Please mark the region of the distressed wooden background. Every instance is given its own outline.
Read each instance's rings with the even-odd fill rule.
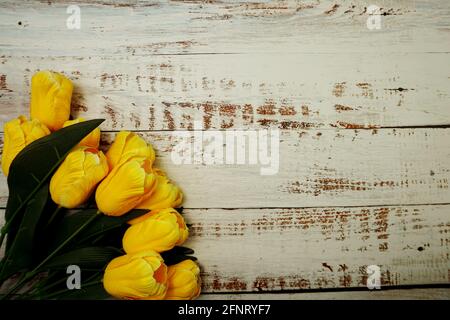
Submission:
[[[309,299],[314,298],[450,298],[450,104],[450,2],[446,0],[422,1],[343,1],[247,1],[243,0],[221,1],[76,1],[81,10],[81,29],[68,30],[66,8],[75,1],[6,1],[0,1],[0,123],[28,112],[31,74],[40,69],[50,69],[64,73],[74,81],[73,116],[107,118],[103,125],[105,146],[112,140],[117,130],[132,130],[141,133],[158,151],[157,161],[184,190],[186,219],[193,224],[188,245],[194,248],[202,266],[205,298]],[[175,165],[169,157],[174,145],[173,131],[192,130],[198,119],[205,130],[262,129],[281,128],[279,174],[261,177],[258,167],[246,165]],[[380,265],[383,291],[369,292],[366,288],[366,265]],[[372,4],[380,6],[381,30],[369,30],[367,7]],[[5,177],[0,176],[0,206],[4,208],[8,194]]]

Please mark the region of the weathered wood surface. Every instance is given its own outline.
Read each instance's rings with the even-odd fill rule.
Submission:
[[[200,120],[205,128],[236,128],[257,127],[304,128],[341,127],[345,128],[438,125],[449,124],[450,112],[447,106],[450,86],[448,56],[450,45],[448,2],[430,1],[380,1],[383,28],[372,32],[366,26],[366,6],[378,1],[320,1],[230,2],[208,1],[132,2],[107,2],[81,3],[81,30],[66,29],[66,3],[27,3],[3,2],[0,25],[2,29],[0,87],[0,100],[3,110],[0,122],[28,110],[30,75],[38,69],[49,68],[64,72],[75,81],[74,114],[108,119],[102,129],[167,130],[191,128],[194,120]]]
[[[260,165],[224,165],[185,164],[177,165],[172,162],[172,151],[181,139],[171,132],[145,132],[141,135],[154,145],[157,152],[157,165],[169,172],[172,179],[179,184],[186,194],[184,206],[190,208],[302,207],[380,205],[446,203],[450,202],[450,191],[449,187],[450,175],[450,129],[427,129],[336,130],[282,131],[280,137],[279,171],[276,175],[261,176]],[[0,175],[0,204],[4,206],[7,198],[7,189],[5,176]],[[114,139],[114,133],[104,134],[105,146]]]
[[[8,0],[0,2],[0,124],[20,114],[28,114],[30,77],[37,69],[51,69],[63,72],[74,81],[73,116],[105,118],[104,148],[112,141],[115,131],[126,129],[139,132],[158,149],[157,162],[185,192],[186,218],[193,224],[188,245],[194,247],[202,265],[205,298],[285,298],[289,299],[330,298],[449,298],[447,289],[390,290],[378,292],[349,292],[345,288],[365,287],[365,265],[374,264],[381,266],[382,286],[449,285],[450,180],[450,63],[450,3],[444,0],[360,1],[78,1],[81,11],[81,30],[66,29],[66,9],[71,1],[19,2]],[[259,166],[239,165],[174,165],[170,155],[179,140],[173,131],[194,130],[194,121],[199,121],[202,129],[281,129],[279,174],[261,177]],[[382,29],[370,31],[366,26],[367,8],[370,3],[381,6]],[[322,288],[344,290],[339,292],[276,294],[270,292]],[[5,207],[7,196],[6,179],[0,174],[0,207]],[[244,295],[221,295],[228,292],[249,292]]]
[[[1,68],[0,102],[3,110],[0,121],[5,122],[12,116],[29,113],[29,84],[32,74],[39,69],[56,69],[62,71],[72,79],[76,87],[73,104],[75,116],[107,118],[102,126],[103,130],[193,130],[194,121],[199,121],[203,129],[246,129],[275,128],[288,129],[329,128],[368,128],[435,125],[449,125],[450,114],[448,104],[450,93],[450,74],[449,53],[428,54],[424,53],[392,53],[381,55],[377,53],[290,54],[282,53],[278,54],[194,55],[146,56],[130,57],[124,54],[117,57],[82,56],[77,52],[75,57],[3,57]]]
[[[399,52],[450,52],[448,28],[448,2],[444,0],[427,1],[423,0],[360,0],[356,1],[336,0],[317,1],[313,0],[239,1],[198,0],[178,1],[118,1],[112,0],[78,1],[82,15],[81,30],[70,30],[66,28],[66,8],[73,1],[22,1],[8,0],[2,2],[2,28],[5,32],[2,43],[8,44],[1,49],[7,54],[15,55],[19,52],[36,57],[77,55],[94,56],[110,56],[119,55],[131,57],[158,54],[179,54],[280,52],[309,52],[313,53],[338,52],[376,52],[380,53]],[[367,9],[368,5],[377,5],[381,8],[382,28],[374,32],[367,28]]]
[[[205,292],[261,292],[331,288],[365,288],[367,279],[366,266],[376,264],[381,268],[381,287],[412,285],[445,284],[449,282],[448,264],[450,241],[449,237],[450,227],[449,205],[424,205],[420,206],[345,207],[274,209],[184,209],[185,219],[192,225],[189,239],[186,245],[194,249],[202,268],[203,288]]]
[[[203,279],[206,291],[259,291],[326,288],[366,287],[366,266],[373,264],[380,265],[382,286],[442,283],[449,283],[448,263],[450,242],[448,235],[450,228],[449,206],[426,205],[421,206],[294,209],[249,209],[227,210],[222,209],[186,210],[186,218],[193,224],[191,240],[187,244],[194,248],[204,269]]]
[[[240,300],[244,299],[251,300],[274,300],[278,299],[289,300],[333,300],[337,299],[354,300],[369,300],[373,299],[380,300],[446,300],[450,299],[450,289],[432,288],[434,289],[412,289],[390,290],[358,291],[327,292],[299,293],[290,293],[268,294],[264,293],[252,294],[204,294],[199,297],[200,300]]]

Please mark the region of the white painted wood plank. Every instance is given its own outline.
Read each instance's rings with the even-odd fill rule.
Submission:
[[[186,245],[194,249],[203,269],[203,278],[205,291],[211,292],[290,290],[324,288],[366,287],[366,265],[378,265],[381,269],[381,286],[449,283],[450,225],[449,206],[420,206],[341,208],[294,209],[248,209],[226,210],[220,209],[186,210],[186,219],[192,226],[190,239]]]
[[[203,293],[196,299],[199,300],[277,300],[450,300],[450,289],[442,288],[430,289],[408,289],[373,291],[352,291],[324,292],[302,293],[245,293],[220,294],[214,293]]]
[[[40,69],[56,69],[66,74],[75,84],[72,107],[72,115],[88,118],[105,118],[106,122],[101,126],[105,130],[179,130],[192,129],[195,121],[199,121],[203,128],[224,129],[269,128],[295,129],[302,128],[364,128],[439,125],[450,125],[450,73],[449,54],[400,53],[334,54],[268,54],[145,56],[98,57],[94,56],[59,57],[23,57],[24,52],[19,50],[11,57],[1,57],[0,86],[0,125],[20,114],[29,114],[30,79],[33,73]]]
[[[2,30],[1,52],[8,55],[22,51],[25,55],[34,56],[88,55],[92,56],[117,54],[122,55],[172,54],[185,53],[290,52],[449,52],[450,46],[448,29],[449,3],[445,0],[434,1],[416,0],[393,1],[369,0],[352,2],[343,0],[311,1],[211,1],[129,1],[81,1],[77,3],[81,9],[81,29],[72,31],[66,27],[66,9],[71,2],[19,2],[10,0],[1,2],[0,26]],[[368,14],[366,8],[370,5],[377,5],[382,8],[380,12],[382,21],[381,30],[368,30],[367,25]]]
[[[279,149],[279,172],[274,175],[261,176],[261,165],[249,165],[248,158],[244,165],[206,164],[174,164],[171,153],[178,154],[176,147],[179,142],[185,140],[176,136],[174,132],[149,132],[141,133],[145,140],[153,144],[157,152],[156,166],[162,167],[177,184],[184,190],[185,196],[184,206],[190,208],[294,207],[349,206],[443,203],[449,203],[450,197],[449,181],[450,177],[450,129],[422,129],[337,130],[281,131]],[[6,180],[3,174],[0,178],[0,205],[4,207],[8,195]],[[110,143],[114,137],[114,133],[104,133],[105,143]]]
[[[241,294],[237,293],[229,294],[204,294],[199,297],[200,300],[373,300],[371,299],[380,300],[450,300],[450,289],[446,288],[432,288],[430,289],[410,289],[388,290],[356,291],[321,292],[305,293],[279,293],[275,294],[269,293],[253,293]]]
[[[172,151],[178,140],[169,133],[159,134],[143,134],[147,141],[154,142],[157,147],[159,159],[157,163],[167,171],[186,193],[184,206],[205,208],[216,207],[225,208],[248,207],[295,207],[403,204],[448,203],[450,198],[450,191],[448,187],[450,160],[449,138],[450,130],[442,129],[410,129],[400,130],[391,129],[387,130],[369,130],[351,131],[347,130],[297,131],[282,131],[280,136],[279,155],[279,173],[269,176],[261,176],[261,165],[207,165],[203,164],[181,165],[174,165],[172,161]],[[170,136],[162,141],[157,141],[163,135]]]
[[[166,2],[140,1],[135,4],[108,1],[80,2],[83,26],[79,31],[65,28],[68,2],[50,3],[8,1],[0,2],[0,124],[20,113],[27,113],[30,75],[38,69],[59,69],[75,81],[74,116],[105,117],[104,130],[191,130],[193,120],[200,119],[204,127],[218,129],[283,128],[280,150],[280,172],[273,176],[260,176],[258,166],[205,166],[201,164],[175,166],[169,156],[177,140],[171,132],[148,132],[142,134],[158,149],[158,163],[186,191],[185,207],[206,209],[186,209],[186,217],[193,226],[189,245],[195,249],[202,265],[205,292],[253,292],[257,291],[365,287],[365,265],[376,264],[381,266],[383,286],[449,283],[449,187],[449,129],[422,129],[338,130],[334,128],[366,128],[412,126],[449,125],[449,99],[450,5],[448,1],[382,1],[382,30],[370,31],[365,26],[368,16],[363,7],[378,1],[359,1],[354,7],[349,1],[236,1],[228,2],[210,1]],[[6,178],[0,175],[0,206],[5,207],[7,195]],[[434,291],[436,296],[448,298],[448,291]],[[110,143],[113,134],[104,134],[105,142]],[[256,207],[283,207],[287,209],[260,209]],[[292,207],[317,207],[309,209],[289,209]],[[225,210],[220,208],[250,208]]]
[[[381,289],[392,286],[413,285],[449,284],[450,224],[449,205],[426,205],[422,206],[396,206],[372,207],[296,209],[184,209],[185,220],[191,224],[190,236],[185,245],[194,249],[201,266],[204,292],[262,292],[330,288],[366,288],[367,273],[365,268],[369,265],[379,265],[381,273]],[[336,298],[338,293],[328,293],[323,298]],[[362,298],[371,298],[372,293],[362,294]],[[0,216],[3,225],[3,210]]]

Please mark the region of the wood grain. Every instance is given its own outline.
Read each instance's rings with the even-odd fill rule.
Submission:
[[[0,17],[2,31],[0,84],[1,124],[14,116],[27,113],[29,102],[29,83],[32,73],[39,69],[55,69],[64,72],[76,83],[73,107],[73,116],[106,117],[105,130],[160,130],[191,129],[194,120],[200,120],[206,129],[279,127],[283,129],[336,127],[347,128],[440,125],[448,125],[450,116],[448,111],[450,66],[447,62],[450,45],[448,1],[416,1],[383,1],[380,5],[384,24],[381,30],[371,31],[366,28],[366,6],[378,2],[312,1],[237,2],[203,1],[161,1],[118,2],[98,1],[81,2],[82,26],[80,30],[70,30],[65,27],[67,2],[22,4],[10,1],[2,2]],[[42,36],[53,41],[42,41]]]
[[[253,129],[276,128],[284,129],[367,128],[442,125],[450,125],[450,110],[448,106],[450,94],[450,74],[449,53],[434,54],[414,53],[359,54],[355,53],[323,54],[300,53],[294,54],[260,54],[210,55],[138,56],[102,57],[88,56],[36,58],[28,57],[3,57],[1,68],[0,102],[2,106],[1,124],[20,114],[29,114],[30,78],[39,69],[57,69],[73,80],[75,87],[72,106],[72,116],[90,118],[105,118],[106,122],[102,126],[102,130],[193,130],[195,120],[205,129]]]
[[[228,210],[218,209],[186,210],[186,219],[192,224],[190,241],[186,245],[193,247],[203,268],[204,290],[214,292],[291,290],[321,288],[366,287],[366,265],[380,265],[382,286],[448,283],[449,279],[450,225],[449,206],[422,206],[295,209],[250,209]]]
[[[449,255],[450,231],[450,128],[450,63],[450,2],[445,0],[359,1],[329,0],[242,1],[123,1],[76,1],[81,9],[81,30],[66,29],[66,8],[73,1],[42,1],[22,2],[7,0],[0,2],[0,125],[20,114],[28,114],[31,75],[38,70],[49,69],[65,73],[75,84],[71,115],[104,119],[103,149],[107,149],[117,130],[135,130],[156,147],[158,164],[185,192],[185,217],[192,224],[189,245],[194,248],[201,263],[205,298],[252,299],[342,299],[449,298],[449,288],[374,291],[347,291],[366,287],[366,265],[375,264],[382,268],[382,287],[448,285],[450,281]],[[272,176],[261,176],[259,165],[176,165],[171,158],[183,131],[193,131],[197,120],[204,132],[255,129],[281,129],[279,173]],[[381,30],[370,30],[366,27],[367,7],[372,4],[380,6]],[[0,209],[5,207],[8,194],[6,178],[0,174]],[[302,290],[338,289],[334,292],[297,293]]]
[[[301,293],[286,293],[272,294],[268,293],[246,294],[239,294],[235,293],[231,294],[204,294],[199,297],[200,300],[275,300],[279,299],[288,300],[370,300],[374,299],[379,300],[450,300],[450,289],[434,289],[412,289],[390,290],[357,291],[327,292]]]
[[[245,300],[332,300],[450,300],[450,288],[444,288],[409,289],[407,288],[397,289],[387,288],[390,290],[384,290],[350,290],[341,290],[305,292],[279,292],[275,293],[271,292],[247,293],[217,293],[203,292],[198,298],[198,300],[226,300],[230,301]]]
[[[207,165],[200,163],[174,165],[171,152],[176,152],[175,146],[181,141],[190,140],[181,138],[172,132],[146,132],[141,134],[144,139],[153,144],[157,152],[156,166],[162,167],[185,192],[184,206],[190,208],[306,207],[413,204],[448,203],[450,198],[449,182],[450,178],[450,129],[428,129],[335,130],[282,131],[280,136],[279,153],[279,172],[274,175],[262,176],[260,172],[261,165],[237,164],[233,165],[221,164]],[[8,194],[5,176],[0,175],[0,205],[4,207]],[[115,133],[104,133],[103,138],[105,150],[114,138]]]
[[[365,288],[367,279],[366,266],[377,265],[381,268],[381,287],[413,285],[447,284],[449,280],[450,224],[449,205],[425,205],[419,206],[348,207],[274,209],[184,209],[185,220],[191,224],[189,241],[184,244],[194,249],[201,266],[204,292],[259,292],[303,290],[326,288]]]
[[[1,26],[4,31],[1,49],[7,55],[16,55],[20,52],[28,56],[42,57],[53,56],[103,56],[120,55],[132,58],[139,55],[162,54],[297,52],[323,53],[350,52],[449,52],[450,46],[448,28],[449,14],[447,1],[406,0],[398,1],[367,0],[359,1],[332,0],[318,1],[314,0],[244,1],[105,1],[79,1],[82,17],[80,30],[66,29],[66,8],[73,1],[52,1],[25,3],[9,0],[1,3]],[[381,7],[382,29],[372,31],[367,28],[367,7],[372,4]]]

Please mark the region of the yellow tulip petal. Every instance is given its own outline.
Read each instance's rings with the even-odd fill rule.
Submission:
[[[101,133],[100,128],[97,127],[89,134],[79,142],[78,146],[84,146],[94,148],[98,148],[99,146]],[[85,121],[85,119],[80,117],[80,118],[75,119],[64,122],[63,127],[65,127]]]
[[[167,280],[167,269],[160,255],[153,251],[144,251],[136,254],[130,255],[129,254],[115,258],[108,265],[105,271],[103,282],[105,290],[113,296],[118,298],[129,299],[162,299],[165,295],[167,288],[166,284]]]
[[[140,158],[141,159],[132,159],[115,167],[106,178],[99,186],[96,193],[96,200],[99,210],[105,214],[115,216],[121,215],[132,209],[145,198],[151,195],[151,190],[155,187],[156,177],[146,163],[149,160]]]
[[[29,144],[34,141],[49,134],[50,132],[46,126],[37,120],[28,121],[24,116],[20,116],[16,119],[14,119],[6,123],[4,127],[4,144],[2,156],[2,170],[6,177],[9,173],[9,168],[12,162],[19,152]]]
[[[73,88],[71,81],[61,74],[49,71],[41,71],[34,74],[31,81],[31,96],[30,113],[32,119],[37,119],[44,124],[51,130],[54,131],[62,128],[64,122],[68,120],[70,116],[70,107]]]
[[[140,217],[130,221],[131,226],[127,230],[125,233],[122,241],[125,252],[130,253],[134,253],[145,250],[153,250],[159,252],[170,250],[176,245],[180,245],[185,242],[188,236],[188,229],[182,216],[174,209],[170,208],[152,211]]]
[[[115,140],[109,149],[106,155],[111,169],[120,164],[127,161],[132,158],[145,158],[149,160],[152,165],[155,158],[155,153],[151,145],[147,144],[143,139],[136,134],[131,132],[125,131],[120,131],[116,136]]]
[[[199,296],[201,289],[200,269],[197,264],[193,261],[188,259],[174,265],[168,267],[168,276],[167,285],[168,287],[165,299],[174,300],[187,300],[194,299]]]
[[[109,168],[107,164],[106,158],[102,152],[92,148],[83,147],[79,147],[70,152],[53,176],[50,182],[50,193],[53,201],[58,204],[66,208],[74,208],[80,205],[87,200],[99,182],[107,175]]]
[[[139,209],[145,209],[152,210],[177,207],[182,204],[183,195],[180,189],[170,181],[162,171],[154,168],[154,171],[157,175],[157,180],[155,189],[150,197],[140,203],[137,207]]]

